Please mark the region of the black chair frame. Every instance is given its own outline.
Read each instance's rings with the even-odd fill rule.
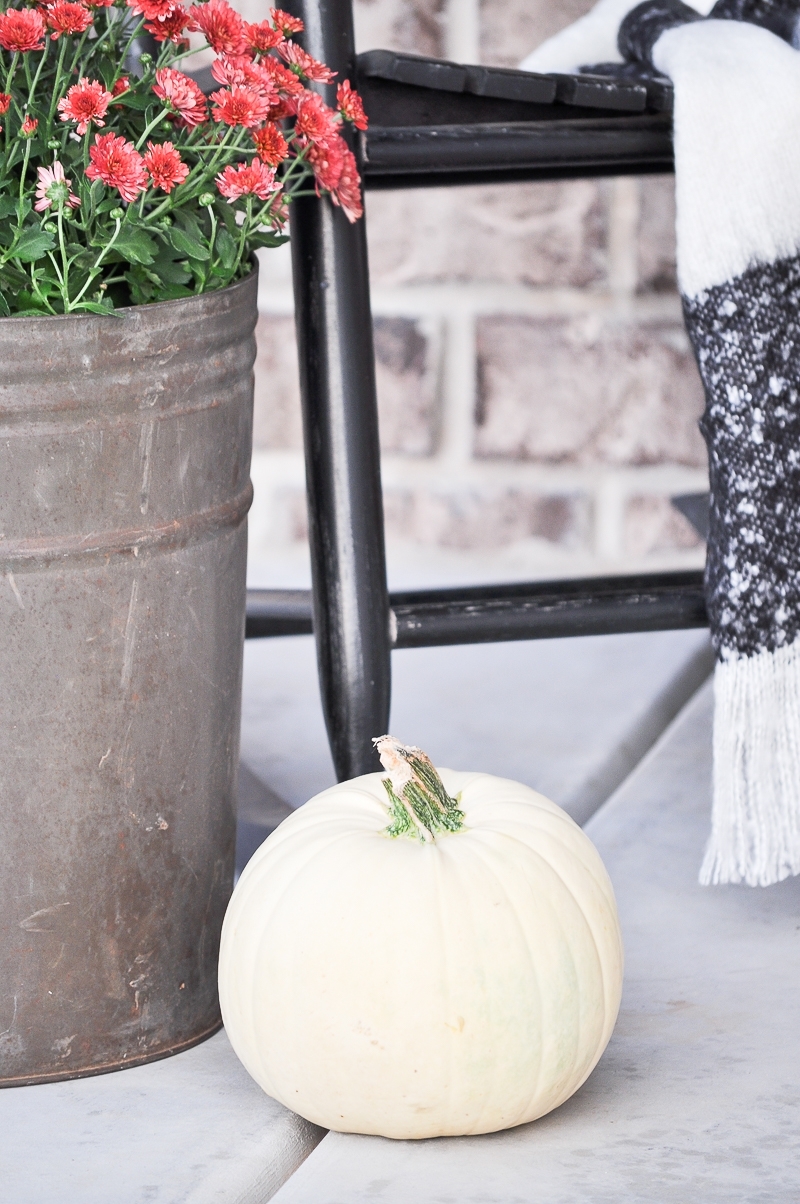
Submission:
[[[707,621],[700,571],[388,594],[387,588],[374,360],[365,221],[353,225],[327,200],[304,196],[292,205],[291,234],[305,450],[312,571],[312,591],[249,591],[246,630],[247,637],[315,632],[324,715],[339,780],[378,769],[371,740],[389,728],[391,648],[705,626]],[[366,190],[662,172],[673,170],[669,81],[655,79],[621,80],[599,76],[551,76],[473,67],[376,50],[356,58],[351,0],[292,0],[284,6],[305,21],[304,47],[344,78],[358,83],[370,120],[369,132],[352,138]],[[335,85],[323,90],[335,105]]]

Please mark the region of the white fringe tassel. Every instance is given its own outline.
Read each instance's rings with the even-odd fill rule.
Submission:
[[[743,882],[764,887],[800,873],[800,639],[789,647],[717,663],[715,677],[714,751],[712,829],[699,877],[702,885]]]

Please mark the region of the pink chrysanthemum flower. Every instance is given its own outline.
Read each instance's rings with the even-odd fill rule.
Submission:
[[[337,87],[337,106],[339,111],[346,120],[351,122],[358,130],[366,130],[368,126],[368,119],[364,110],[363,103],[358,93],[351,88],[350,82],[346,80]]]
[[[184,44],[188,46],[188,40],[183,36],[189,22],[189,14],[180,4],[176,4],[168,14],[146,22],[145,29],[152,34],[158,42],[170,41],[178,45]]]
[[[251,24],[246,22],[244,28],[248,46],[252,52],[262,54],[278,46],[283,40],[283,34],[274,28],[266,21],[256,24]]]
[[[56,2],[47,6],[45,10],[46,21],[52,31],[50,40],[56,40],[63,35],[73,36],[84,32],[92,24],[93,18],[89,9],[82,4],[68,0],[56,0]]]
[[[115,0],[83,0],[87,7],[92,8],[105,8],[113,6]]]
[[[99,81],[91,81],[84,78],[74,85],[58,103],[58,109],[61,121],[77,121],[77,134],[84,135],[92,124],[98,127],[104,127],[104,120],[109,104],[113,98],[113,93],[107,91]]]
[[[153,188],[159,188],[169,194],[175,186],[183,183],[189,174],[189,168],[181,159],[179,153],[170,141],[158,145],[148,140],[148,150],[143,157],[143,163],[149,175]]]
[[[276,167],[288,156],[288,145],[279,127],[275,123],[271,123],[255,131],[252,136],[259,158],[272,167]]]
[[[333,203],[341,207],[351,224],[363,216],[363,208],[357,164],[353,153],[345,145],[343,153],[343,164],[337,186],[331,191],[331,199]]]
[[[6,113],[10,106],[13,97],[9,94],[0,92],[0,115]]]
[[[148,21],[154,21],[167,18],[176,6],[176,0],[126,0],[127,5],[135,13],[141,16]]]
[[[215,104],[212,111],[215,120],[231,126],[240,125],[246,128],[252,128],[261,124],[265,121],[269,108],[269,102],[263,94],[256,89],[236,84],[229,90],[221,90],[212,94],[210,99]]]
[[[0,47],[11,52],[25,53],[43,48],[43,40],[45,36],[45,25],[40,13],[33,9],[9,9],[0,16]]]
[[[143,160],[132,143],[109,132],[108,134],[95,136],[95,145],[88,150],[91,162],[85,173],[90,180],[99,180],[111,187],[116,188],[125,201],[132,202],[146,188],[147,178]]]
[[[247,49],[247,40],[243,19],[230,6],[226,0],[207,0],[207,2],[196,6],[191,10],[192,23],[190,28],[196,31],[202,32],[208,43],[217,54],[244,54]]]
[[[303,32],[304,25],[301,19],[292,16],[284,11],[277,8],[270,8],[270,14],[271,18],[276,28],[287,38],[291,37],[295,33]]]
[[[62,164],[57,159],[51,168],[38,167],[38,182],[36,190],[36,203],[34,207],[36,211],[42,212],[55,205],[57,209],[61,209],[65,204],[74,209],[80,205],[80,200],[71,190],[71,180],[66,178]]]
[[[127,76],[122,76],[112,85],[112,97],[116,98],[126,92],[130,89],[130,82]]]
[[[21,125],[20,131],[21,136],[28,138],[32,137],[36,132],[38,125],[38,119],[33,118],[28,115],[26,115]]]
[[[317,61],[299,46],[292,42],[284,42],[278,48],[278,52],[288,65],[290,70],[300,78],[323,83],[329,83],[337,74],[323,64]]]
[[[229,165],[215,178],[219,192],[231,203],[244,195],[252,194],[265,201],[280,188],[275,179],[275,171],[255,157],[250,164],[242,163],[236,166]]]
[[[249,80],[249,69],[255,65],[250,58],[245,55],[220,55],[214,59],[210,68],[213,78],[218,82],[229,87],[235,84],[248,84]]]
[[[299,77],[270,56],[267,56],[259,61],[257,65],[259,69],[269,75],[275,87],[281,92],[291,97],[302,97],[306,91]]]
[[[211,71],[215,80],[229,87],[236,85],[248,86],[262,93],[270,105],[278,102],[278,91],[271,73],[263,63],[254,61],[245,55],[221,55],[215,59],[211,66]]]
[[[337,114],[325,104],[321,97],[315,93],[307,93],[298,103],[295,133],[305,142],[315,145],[324,145],[339,138],[340,123]]]
[[[347,148],[342,138],[338,136],[325,142],[311,144],[307,156],[307,161],[313,172],[318,195],[321,190],[332,192],[338,186],[344,166],[344,152]]]
[[[179,119],[181,123],[188,127],[198,126],[207,120],[207,112],[205,96],[195,81],[179,71],[169,68],[161,68],[156,73],[156,82],[153,86],[153,91]]]

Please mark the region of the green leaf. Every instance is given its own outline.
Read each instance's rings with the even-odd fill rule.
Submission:
[[[236,263],[238,252],[238,246],[236,241],[225,227],[218,229],[216,239],[216,248],[223,268],[227,271],[231,271]]]
[[[112,250],[117,252],[130,262],[146,265],[151,264],[156,257],[158,251],[157,244],[144,230],[133,226],[123,226],[120,231],[114,243]]]
[[[15,203],[15,211],[17,215],[18,223],[20,226],[31,211],[31,202],[28,197],[24,197]]]
[[[186,208],[182,208],[175,211],[175,217],[177,224],[186,233],[196,241],[202,242],[206,235],[197,220],[196,216]],[[207,215],[203,214],[204,219]]]
[[[208,249],[199,240],[180,228],[172,227],[169,232],[171,242],[176,251],[185,256],[198,261],[206,261],[211,257]]]
[[[46,312],[46,306],[43,305],[41,298],[41,291],[39,296],[34,295],[31,291],[23,289],[18,292],[17,299],[19,304],[28,308],[38,309],[42,312]]]
[[[0,266],[0,287],[4,292],[12,294],[18,293],[21,288],[25,288],[29,283],[29,278],[28,273],[21,268],[9,261]]]
[[[275,248],[280,246],[289,241],[288,235],[280,235],[270,231],[257,231],[248,235],[247,242],[248,246],[252,249],[259,248]]]
[[[0,220],[8,217],[16,212],[17,204],[16,200],[10,197],[6,196],[4,197],[0,197]]]
[[[174,300],[196,295],[192,291],[184,286],[177,284],[169,284],[158,290],[156,296],[156,300]]]
[[[166,284],[187,284],[191,279],[191,274],[184,265],[169,259],[158,259],[151,267],[150,272],[158,277],[160,281]]]
[[[96,260],[96,256],[93,251],[76,243],[69,243],[67,246],[67,254],[72,269],[88,273],[90,272]]]
[[[16,247],[12,252],[13,257],[23,262],[34,262],[44,256],[55,247],[55,240],[52,235],[35,225],[24,230]]]
[[[5,296],[0,291],[0,315],[5,316],[10,316],[11,312],[8,302]]]
[[[144,111],[151,107],[155,108],[152,95],[140,95],[135,92],[130,92],[126,95],[120,97],[119,101],[115,102],[122,106],[140,111]]]
[[[110,300],[104,300],[100,302],[82,302],[73,308],[72,312],[83,310],[98,314],[119,316]]]
[[[142,268],[136,266],[130,271],[125,273],[124,277],[130,291],[132,305],[145,304],[152,300],[154,291],[152,281],[145,276]]]
[[[218,219],[222,221],[232,235],[236,237],[238,233],[238,225],[236,219],[236,211],[233,206],[224,201],[221,198],[215,205],[215,212]]]

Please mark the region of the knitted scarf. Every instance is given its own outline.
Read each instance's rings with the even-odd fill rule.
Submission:
[[[678,277],[687,328],[707,396],[701,424],[709,455],[711,510],[705,582],[712,638],[716,652],[712,829],[700,874],[700,882],[768,885],[800,871],[800,327],[800,56],[797,52],[800,0],[697,0],[692,8],[678,0],[651,0],[634,8],[625,0],[601,0],[589,14],[535,51],[521,66],[529,70],[573,72],[602,61],[604,70],[656,72],[673,80],[677,216]]]

